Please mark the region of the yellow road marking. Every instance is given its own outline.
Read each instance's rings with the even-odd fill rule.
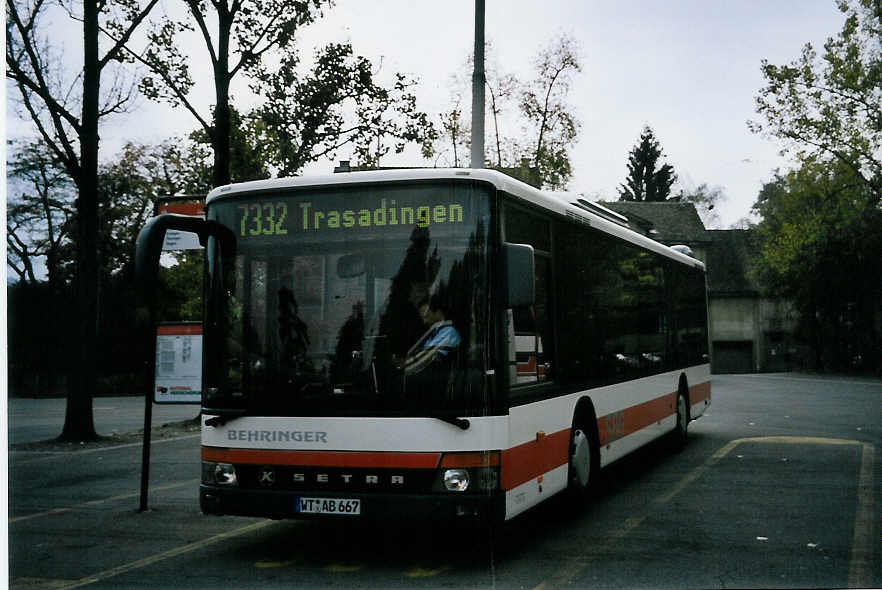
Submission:
[[[102,581],[126,573],[146,567],[168,559],[176,557],[193,551],[273,525],[279,521],[264,520],[192,543],[163,552],[82,578],[64,586],[59,587],[58,590],[70,590]]]
[[[873,484],[874,447],[870,444],[848,439],[836,439],[815,437],[771,436],[744,438],[730,441],[700,465],[681,479],[671,490],[655,499],[652,504],[655,509],[667,503],[738,446],[744,443],[822,445],[833,445],[837,446],[862,445],[861,469],[859,477],[857,509],[849,570],[848,587],[868,587],[871,583],[873,564]],[[647,509],[626,520],[622,526],[605,537],[605,542],[592,546],[569,560],[550,577],[536,585],[533,590],[541,590],[570,584],[585,567],[600,554],[610,552],[613,546],[641,524],[654,510]]]
[[[10,518],[8,522],[13,523],[48,516],[69,512],[77,509],[104,504],[116,501],[138,497],[141,491],[137,491],[85,502],[71,506],[56,508],[42,512]],[[150,487],[149,491],[157,492],[184,486],[194,485],[199,482],[198,477],[190,480],[159,486]]]
[[[13,579],[10,586],[12,590],[56,590],[61,588],[68,584],[72,581],[67,580],[43,578],[24,577]]]
[[[866,588],[872,585],[873,566],[875,553],[873,549],[874,537],[873,531],[874,521],[873,503],[874,499],[873,484],[873,473],[875,449],[870,443],[863,443],[863,449],[858,488],[858,507],[855,519],[855,526],[850,559],[848,582],[848,588]]]
[[[353,572],[358,571],[364,568],[364,564],[358,563],[336,563],[325,566],[325,570],[332,573],[349,573]]]
[[[874,381],[847,379],[837,379],[833,378],[827,379],[822,379],[807,377],[797,377],[778,375],[743,374],[737,376],[740,378],[744,377],[749,378],[760,378],[764,380],[769,379],[793,381],[800,381],[821,383],[828,384],[841,384],[860,385],[880,387],[880,381]]]
[[[262,569],[267,569],[287,567],[297,562],[294,558],[290,560],[276,561],[266,560],[262,560],[255,563],[255,567]]]
[[[452,566],[447,565],[436,568],[425,568],[418,566],[406,571],[404,575],[410,578],[418,578],[433,577],[450,570]]]

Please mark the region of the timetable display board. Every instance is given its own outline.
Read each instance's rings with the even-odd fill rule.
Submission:
[[[198,323],[176,323],[158,325],[156,339],[156,364],[154,392],[154,404],[200,404],[202,389],[202,325]]]

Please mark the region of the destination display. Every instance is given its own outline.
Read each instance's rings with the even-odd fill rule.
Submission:
[[[240,237],[277,236],[286,236],[293,221],[293,229],[308,231],[313,230],[380,227],[399,225],[425,227],[435,224],[463,223],[463,205],[459,203],[436,204],[413,206],[399,206],[394,199],[381,199],[378,207],[374,208],[323,209],[309,201],[297,203],[299,211],[293,219],[289,218],[288,204],[284,202],[256,202],[238,205],[239,216],[237,225]]]

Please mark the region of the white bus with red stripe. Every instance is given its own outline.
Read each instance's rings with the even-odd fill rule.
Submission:
[[[490,170],[402,170],[251,182],[217,188],[206,199],[206,220],[197,229],[206,245],[201,507],[205,513],[292,518],[455,518],[508,519],[561,491],[586,491],[599,469],[663,435],[684,442],[689,421],[700,416],[711,401],[703,263],[630,230],[626,221],[571,196],[544,192]],[[166,217],[145,227],[143,241],[179,223]]]

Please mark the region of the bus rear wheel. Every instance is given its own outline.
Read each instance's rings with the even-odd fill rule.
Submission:
[[[569,484],[568,489],[572,496],[583,497],[587,495],[595,478],[598,467],[595,457],[594,438],[592,432],[582,425],[576,425],[572,430],[570,446],[569,469]]]

